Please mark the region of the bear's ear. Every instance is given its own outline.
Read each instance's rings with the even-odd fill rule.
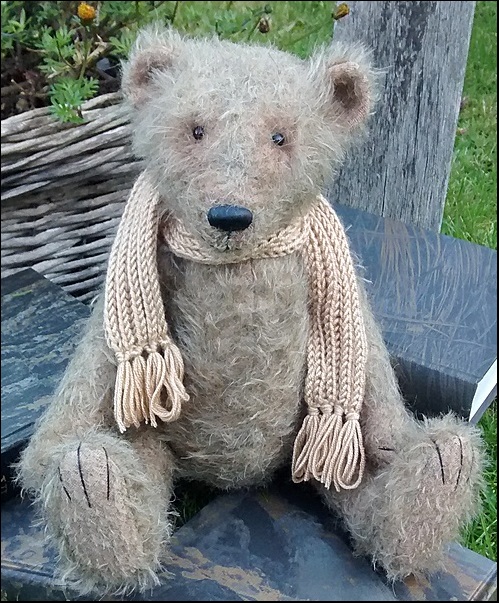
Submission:
[[[369,55],[362,46],[348,46],[333,43],[328,49],[317,52],[310,60],[312,76],[321,90],[320,102],[328,117],[347,129],[352,129],[363,124],[373,109],[375,98],[375,73],[370,64]]]
[[[181,50],[182,38],[176,31],[156,25],[142,30],[138,35],[130,52],[128,60],[122,64],[122,90],[125,96],[136,109],[150,98],[153,76],[159,71],[166,71],[172,68],[175,60]]]

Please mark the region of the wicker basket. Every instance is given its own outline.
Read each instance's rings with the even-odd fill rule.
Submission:
[[[83,107],[84,124],[62,124],[52,117],[46,108],[33,110],[1,121],[1,216],[2,220],[1,269],[2,278],[27,267],[33,268],[81,300],[87,302],[95,295],[103,282],[108,254],[124,204],[140,166],[131,154],[129,123],[118,92],[89,100]]]

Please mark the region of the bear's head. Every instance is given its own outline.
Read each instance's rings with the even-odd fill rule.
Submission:
[[[234,43],[217,39],[189,39],[172,30],[154,27],[141,32],[123,69],[123,91],[132,108],[134,150],[151,173],[160,195],[162,213],[175,215],[189,232],[217,250],[238,249],[262,240],[303,214],[340,163],[349,142],[365,122],[373,106],[373,72],[362,49],[334,45],[316,51],[311,58],[304,60],[272,47]]]

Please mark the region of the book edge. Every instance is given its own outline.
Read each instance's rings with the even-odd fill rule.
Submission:
[[[470,421],[473,419],[480,409],[481,405],[489,398],[494,390],[497,390],[497,358],[491,365],[488,370],[479,382],[478,382],[472,402],[470,410]]]

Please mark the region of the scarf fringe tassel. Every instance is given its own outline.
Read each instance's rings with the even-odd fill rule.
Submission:
[[[118,365],[114,398],[114,412],[117,424],[121,434],[132,425],[138,428],[141,422],[150,423],[153,427],[157,427],[156,417],[164,422],[171,422],[177,420],[180,414],[182,402],[187,401],[189,397],[182,382],[184,369],[181,355],[177,347],[171,342],[165,342],[158,347],[161,351],[147,348],[139,355],[121,360]],[[169,409],[161,403],[162,391],[166,390],[166,398],[170,406]]]
[[[365,457],[362,434],[357,413],[347,414],[345,422],[343,415],[337,413],[321,414],[315,412],[306,416],[295,440],[292,461],[292,478],[295,483],[309,480],[313,477],[329,489],[332,483],[338,493],[341,489],[355,489],[360,483],[364,474]]]

